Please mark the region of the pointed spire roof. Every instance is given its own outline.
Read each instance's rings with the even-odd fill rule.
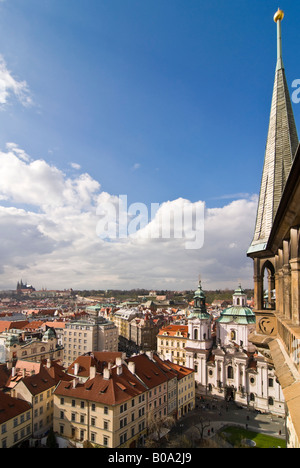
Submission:
[[[254,237],[248,253],[262,251],[266,249],[273,223],[298,145],[299,141],[292,108],[282,57],[281,24],[284,14],[280,9],[274,16],[274,20],[277,24],[277,61],[271,108],[268,134],[265,153],[265,158],[259,199]]]

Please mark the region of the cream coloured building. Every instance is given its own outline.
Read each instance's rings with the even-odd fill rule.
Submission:
[[[77,443],[86,441],[104,448],[135,448],[143,445],[146,434],[146,388],[140,381],[118,357],[115,365],[106,367],[102,373],[98,373],[94,367],[90,369],[90,379],[81,384],[75,377],[71,382],[61,381],[54,393],[54,431],[61,437]]]
[[[30,438],[32,433],[32,409],[30,404],[26,401],[12,397],[7,393],[0,392],[0,448],[13,448],[19,446]]]
[[[126,339],[126,340],[130,340],[130,323],[134,318],[143,316],[142,312],[139,309],[135,308],[122,308],[118,310],[111,314],[110,318],[114,323],[117,326],[119,335]]]
[[[66,322],[63,335],[63,346],[64,350],[63,359],[63,364],[67,367],[79,356],[88,352],[97,351],[107,351],[114,352],[118,350],[118,328],[114,323],[102,317],[91,318],[88,320],[83,320],[68,322]]]
[[[171,324],[161,328],[157,336],[157,350],[158,354],[164,357],[164,359],[168,359],[177,364],[184,366],[186,365],[186,345],[188,337],[188,325],[175,325]]]
[[[26,359],[27,361],[40,362],[46,359],[56,360],[57,359],[62,359],[63,353],[63,347],[59,345],[56,334],[54,329],[48,328],[44,332],[41,339],[35,338],[29,339],[25,341],[22,338],[22,330],[13,332],[10,331],[1,333],[0,338],[0,347],[2,351],[1,354],[3,362],[7,362],[12,364],[19,359]]]

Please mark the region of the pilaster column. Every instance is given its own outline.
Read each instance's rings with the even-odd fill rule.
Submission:
[[[255,309],[258,310],[262,310],[263,308],[263,280],[261,275],[255,275],[254,278],[254,293]]]
[[[276,310],[278,314],[278,315],[283,316],[284,312],[283,299],[283,272],[282,268],[276,273],[275,277],[276,291]]]
[[[289,264],[287,264],[283,266],[283,300],[284,312],[284,316],[287,320],[291,319],[291,277],[290,268]]]
[[[298,325],[300,324],[300,258],[295,258],[290,260],[291,278],[291,315],[293,322]]]

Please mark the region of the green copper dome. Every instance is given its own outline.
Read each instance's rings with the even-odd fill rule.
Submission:
[[[194,304],[193,309],[189,317],[190,318],[208,319],[210,318],[210,314],[206,311],[206,297],[204,292],[202,288],[201,282],[199,282],[198,288],[195,292],[194,297]]]
[[[222,312],[220,316],[217,320],[218,323],[228,323],[233,322],[239,324],[254,324],[255,322],[255,315],[253,311],[249,308],[244,306],[233,306],[226,309]]]

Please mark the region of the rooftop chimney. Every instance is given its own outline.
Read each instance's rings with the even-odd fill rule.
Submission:
[[[128,363],[128,368],[131,373],[134,374],[135,374],[135,362],[131,361]]]
[[[121,366],[122,364],[122,358],[120,357],[116,357],[116,364],[117,366]]]
[[[96,375],[96,368],[95,366],[91,366],[90,369],[90,379],[94,379]]]
[[[74,366],[74,375],[77,376],[79,371],[79,363],[75,363]]]
[[[78,384],[79,380],[80,379],[77,378],[73,379],[72,384],[73,382],[73,388],[76,388],[77,384]]]
[[[106,367],[103,371],[103,377],[105,380],[109,380],[110,378],[110,370],[107,368]]]

